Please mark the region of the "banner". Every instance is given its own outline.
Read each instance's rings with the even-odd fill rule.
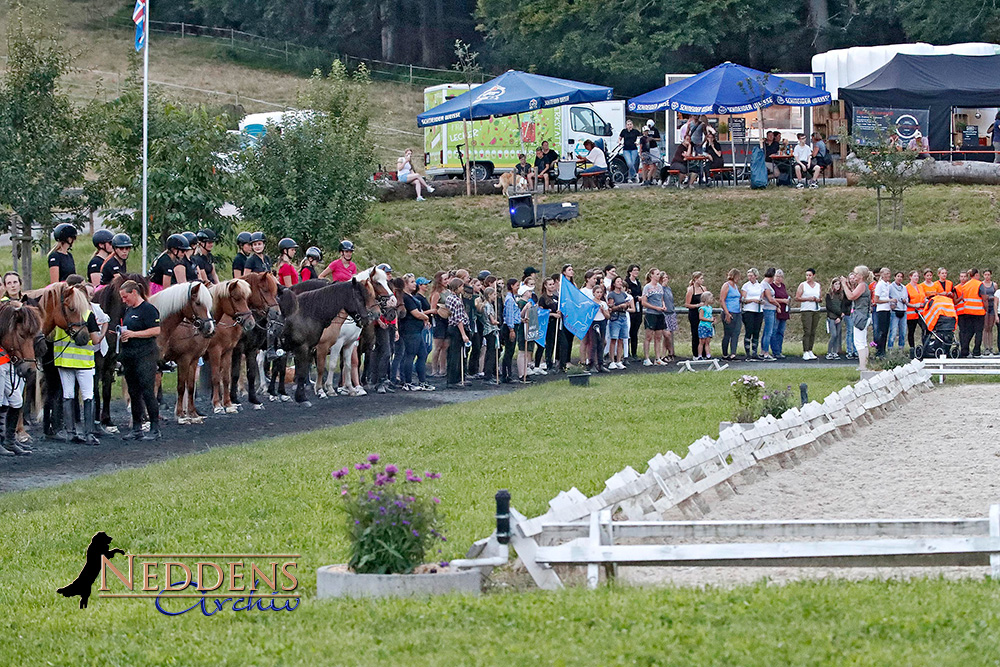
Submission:
[[[523,320],[525,331],[525,341],[534,341],[537,339],[539,326],[539,308],[533,301],[527,305],[526,314]]]
[[[853,110],[852,126],[854,134],[862,145],[887,140],[894,127],[904,149],[913,136],[918,129],[924,138],[929,136],[929,111],[925,109],[903,109],[879,108],[855,106]]]
[[[600,306],[568,281],[565,276],[561,276],[559,298],[559,310],[562,314],[564,328],[582,341],[599,311]]]
[[[549,324],[550,315],[551,311],[547,309],[538,309],[537,314],[538,319],[537,336],[534,340],[539,345],[544,348],[546,344],[547,331]]]

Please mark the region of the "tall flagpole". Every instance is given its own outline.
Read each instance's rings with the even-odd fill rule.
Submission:
[[[142,150],[142,245],[143,249],[142,260],[142,272],[144,276],[147,272],[148,226],[147,189],[148,169],[148,78],[149,56],[149,6],[150,0],[145,1],[145,12],[143,29],[144,33],[143,64],[143,127]]]

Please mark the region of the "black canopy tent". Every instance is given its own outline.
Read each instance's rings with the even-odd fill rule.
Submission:
[[[848,86],[839,89],[839,97],[851,105],[872,107],[926,109],[930,112],[928,140],[932,151],[946,151],[950,149],[951,116],[953,107],[981,108],[1000,107],[1000,56],[922,55],[897,54],[891,61],[868,76]]]

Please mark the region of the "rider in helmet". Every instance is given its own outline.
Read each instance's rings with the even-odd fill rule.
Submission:
[[[320,275],[321,279],[329,277],[331,281],[340,282],[349,280],[359,272],[352,258],[355,247],[351,241],[345,239],[340,242],[339,247],[340,257],[332,261],[324,271]]]
[[[245,268],[245,273],[270,273],[272,270],[272,261],[270,257],[265,254],[265,236],[263,232],[258,231],[251,234],[251,244],[252,254],[246,259]]]
[[[300,280],[304,281],[318,278],[319,276],[316,270],[316,265],[322,261],[322,252],[317,246],[312,246],[307,249],[299,267]]]
[[[237,247],[237,252],[232,263],[233,274],[234,278],[242,278],[246,272],[245,267],[246,260],[252,253],[252,236],[250,232],[243,231],[238,234],[236,243]]]
[[[70,252],[73,244],[77,237],[77,230],[71,223],[61,223],[54,229],[53,234],[56,245],[48,256],[50,283],[65,281],[67,277],[75,273],[75,262]]]
[[[299,281],[299,275],[293,261],[298,245],[293,239],[287,237],[280,240],[278,246],[280,253],[278,260],[277,271],[279,282],[286,287],[290,287]]]
[[[153,264],[150,277],[151,289],[151,294],[155,294],[162,289],[176,283],[188,282],[187,275],[187,269],[185,261],[187,252],[191,249],[187,240],[182,234],[174,234],[168,237],[166,244],[166,250],[157,257]]]
[[[113,251],[111,256],[105,261],[101,271],[100,285],[109,285],[117,274],[127,273],[126,262],[133,244],[128,234],[122,233],[114,235],[112,239],[111,244]]]
[[[194,261],[197,272],[198,278],[203,282],[214,284],[219,282],[216,270],[216,261],[212,253],[217,236],[213,230],[207,228],[200,230],[197,234],[197,239],[198,245],[195,251]]]
[[[92,242],[96,249],[94,254],[88,263],[86,276],[91,285],[96,286],[100,284],[102,268],[104,263],[112,255],[112,249],[111,242],[113,238],[113,232],[103,229],[95,232],[92,238]]]
[[[188,282],[196,282],[200,280],[197,266],[194,260],[195,250],[198,244],[197,236],[194,232],[186,231],[181,234],[187,241],[189,246],[189,250],[185,251],[183,261]]]

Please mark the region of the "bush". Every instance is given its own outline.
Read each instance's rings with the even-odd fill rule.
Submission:
[[[773,391],[763,395],[760,416],[770,415],[779,418],[789,409],[795,406],[792,388],[790,385],[784,390]]]
[[[437,511],[438,498],[419,493],[418,485],[441,478],[439,473],[427,472],[422,477],[409,468],[401,481],[396,465],[385,465],[380,472],[375,466],[379,461],[378,454],[370,454],[366,461],[353,465],[356,476],[349,481],[350,468],[345,467],[331,473],[334,479],[343,481],[341,492],[347,511],[347,532],[350,543],[349,567],[358,574],[408,574],[425,561],[425,555],[435,542],[446,542],[441,527],[442,523]]]
[[[869,369],[877,371],[891,370],[905,365],[910,363],[911,359],[908,353],[901,348],[895,348],[886,351],[885,355],[878,357],[873,355],[870,359],[868,365]]]
[[[748,423],[756,420],[757,408],[760,398],[765,386],[763,381],[755,375],[743,375],[731,383],[731,389],[735,403],[732,421],[740,423]]]

